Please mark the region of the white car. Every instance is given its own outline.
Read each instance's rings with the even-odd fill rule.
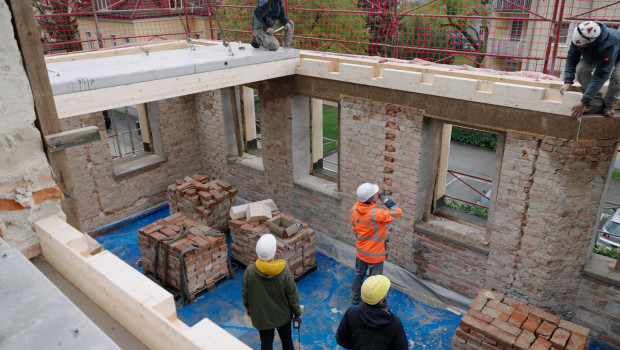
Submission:
[[[616,248],[620,248],[620,210],[616,210],[611,216],[608,216],[607,220],[598,231],[597,243]],[[604,220],[607,215],[604,215],[603,218]]]

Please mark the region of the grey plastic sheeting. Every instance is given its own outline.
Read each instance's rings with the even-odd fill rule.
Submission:
[[[424,280],[418,278],[408,271],[390,262],[385,261],[383,274],[386,275],[397,289],[411,297],[433,307],[441,308],[445,308],[449,307],[462,313],[467,313],[472,299],[453,291]],[[332,258],[346,266],[355,267],[356,252],[354,247],[316,231],[317,243],[317,249],[322,253]]]
[[[213,71],[277,61],[299,57],[299,50],[295,49],[272,51],[262,48],[256,49],[247,44],[233,42],[230,47],[234,55],[229,55],[228,49],[221,44],[208,46],[196,45],[193,51],[188,48],[144,53],[49,63],[47,64],[48,74],[54,95],[60,95],[136,83]]]
[[[91,349],[95,350],[104,349],[121,349],[86,316],[32,264],[17,250],[11,247],[0,238],[0,350],[29,349],[74,349],[78,350]]]

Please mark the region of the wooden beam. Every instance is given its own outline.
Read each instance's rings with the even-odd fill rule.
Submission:
[[[228,89],[230,89],[230,94],[231,108],[234,125],[237,149],[237,154],[240,158],[243,154],[243,137],[241,133],[241,128],[239,118],[235,87],[233,86]]]
[[[38,29],[35,22],[33,7],[31,2],[20,0],[9,0],[8,4],[11,10],[14,21],[14,26],[23,60],[25,70],[28,77],[33,95],[36,115],[36,125],[40,129],[42,136],[58,133],[61,131],[53,95],[44,58]],[[73,193],[73,183],[67,160],[66,151],[53,152],[45,146],[46,153],[51,166],[56,183],[63,192],[64,197],[60,202],[70,224],[82,231],[82,223],[79,217],[76,200]]]
[[[94,142],[100,140],[100,136],[98,128],[95,126],[90,126],[84,128],[76,129],[55,134],[44,136],[47,146],[51,152],[54,152],[76,146]]]

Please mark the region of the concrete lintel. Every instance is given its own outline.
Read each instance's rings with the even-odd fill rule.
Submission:
[[[395,104],[417,108],[424,111],[424,115],[441,120],[446,123],[471,127],[498,132],[514,131],[563,139],[579,140],[598,139],[616,139],[620,132],[620,118],[605,118],[601,116],[591,116],[583,117],[580,121],[571,119],[568,116],[473,101],[455,99],[450,97],[425,94],[352,83],[336,81],[330,79],[296,75],[295,88],[296,92],[322,99],[331,100],[339,100],[344,96],[348,96]]]

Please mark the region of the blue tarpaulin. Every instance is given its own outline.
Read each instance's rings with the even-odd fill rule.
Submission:
[[[354,270],[318,252],[317,257],[317,271],[307,272],[297,284],[301,302],[305,307],[301,331],[301,344],[304,349],[339,349],[334,336],[342,316],[348,307],[353,306],[350,302],[350,285]],[[197,295],[196,301],[178,310],[178,317],[190,327],[204,318],[208,318],[254,349],[260,349],[260,342],[258,331],[252,327],[250,319],[245,313],[241,297],[241,284],[243,269],[238,269],[236,278],[218,282],[212,291],[206,291]],[[425,305],[392,288],[387,297],[388,305],[394,314],[400,317],[408,337],[410,349],[451,349],[452,338],[461,318],[450,312]],[[136,221],[95,238],[106,248],[132,266],[140,259],[141,253],[137,244],[137,233],[138,229],[169,215],[168,210],[161,210],[143,217]],[[279,348],[279,340],[276,336],[275,345]],[[297,345],[298,335],[295,331],[294,336]]]

